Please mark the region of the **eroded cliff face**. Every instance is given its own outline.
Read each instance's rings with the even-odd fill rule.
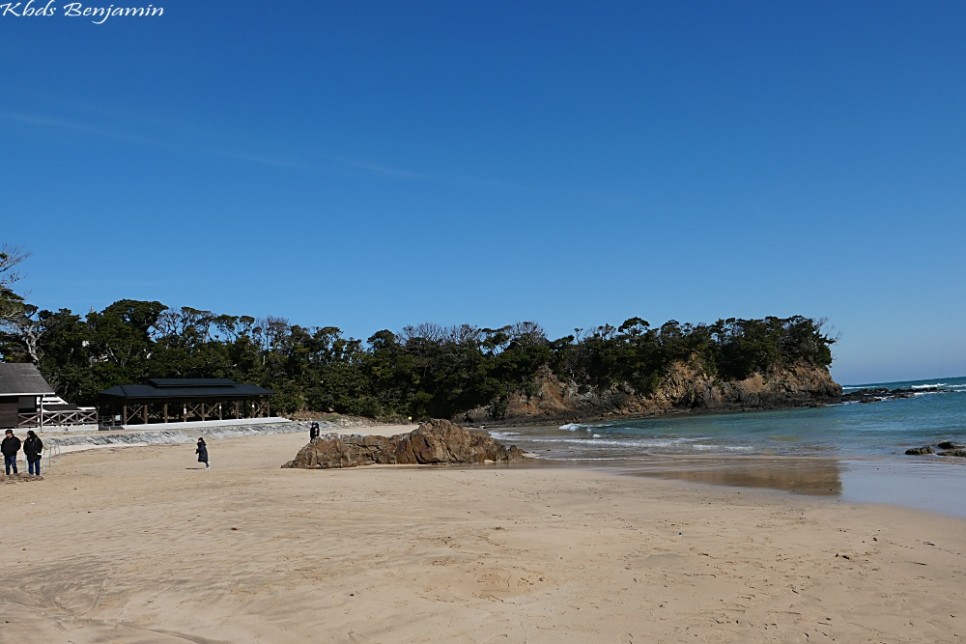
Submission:
[[[675,363],[652,395],[642,395],[624,384],[601,390],[562,382],[546,367],[535,378],[536,393],[529,396],[521,393],[512,395],[496,416],[493,407],[480,407],[467,413],[463,420],[476,423],[497,420],[522,422],[591,419],[630,416],[643,416],[690,411],[701,412],[755,410],[819,405],[837,401],[842,394],[841,386],[834,382],[827,369],[803,366],[797,366],[766,374],[757,373],[741,381],[718,380],[694,363]]]

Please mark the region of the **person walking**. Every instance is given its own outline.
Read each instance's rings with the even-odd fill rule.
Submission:
[[[11,475],[11,470],[14,474],[18,473],[16,458],[21,446],[21,440],[14,435],[12,430],[8,429],[5,433],[5,437],[0,444],[0,451],[4,455],[4,460],[6,475]]]
[[[197,444],[196,454],[198,455],[198,462],[204,463],[206,469],[210,469],[208,453],[207,447],[203,437],[199,437]]]
[[[43,442],[31,429],[27,433],[28,437],[23,441],[23,449],[27,461],[29,474],[39,476],[43,450]]]

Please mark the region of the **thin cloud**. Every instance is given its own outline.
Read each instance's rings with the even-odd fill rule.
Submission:
[[[6,111],[0,111],[0,121],[68,131],[82,135],[105,138],[130,144],[161,149],[197,153],[282,169],[297,169],[329,174],[335,173],[335,169],[297,159],[273,157],[248,152],[208,146],[181,145],[165,140],[137,135],[80,122],[40,115]],[[471,177],[451,177],[432,175],[374,162],[329,155],[328,160],[343,167],[362,171],[375,176],[417,182],[433,183],[455,187],[503,190],[533,190],[558,193],[557,189],[523,186],[502,180]],[[599,203],[614,205],[640,205],[640,200],[617,195],[608,195],[589,192],[569,192],[574,196]]]
[[[423,181],[433,181],[438,179],[407,170],[383,165],[369,162],[365,162],[342,158],[333,158],[338,161],[350,167],[365,170],[371,173],[390,177]]]
[[[28,114],[9,112],[0,112],[0,119],[35,126],[61,129],[87,135],[113,139],[122,142],[159,147],[171,147],[163,141],[102,128],[78,122]]]
[[[41,127],[61,129],[84,135],[106,138],[132,144],[169,150],[182,150],[227,158],[276,167],[294,168],[296,167],[318,169],[306,164],[296,161],[209,147],[177,145],[166,141],[98,127],[79,122],[28,114],[9,112],[0,112],[0,120]]]
[[[618,195],[603,194],[588,192],[577,192],[576,195],[584,199],[608,205],[630,205],[634,206],[642,204],[641,200],[636,198],[630,198]]]

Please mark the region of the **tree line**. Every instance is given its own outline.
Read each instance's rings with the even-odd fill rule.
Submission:
[[[344,336],[338,327],[305,327],[280,318],[225,315],[188,307],[174,309],[156,301],[122,300],[82,316],[67,309],[38,311],[10,290],[10,272],[0,257],[0,312],[0,355],[5,362],[34,362],[61,397],[79,404],[94,404],[98,392],[115,385],[141,382],[150,377],[221,377],[260,385],[276,391],[272,406],[281,412],[325,411],[373,417],[451,418],[484,405],[495,419],[501,417],[512,394],[535,394],[535,377],[541,369],[549,369],[560,379],[585,391],[621,386],[643,395],[652,393],[675,362],[692,362],[725,381],[795,365],[829,367],[833,340],[823,330],[824,321],[799,316],[756,319],[729,318],[710,324],[682,324],[673,320],[654,328],[643,318],[631,318],[616,328],[607,324],[552,340],[537,323],[522,322],[497,328],[424,324],[377,332],[364,341]]]

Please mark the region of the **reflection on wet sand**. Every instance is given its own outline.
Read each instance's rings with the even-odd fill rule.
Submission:
[[[683,480],[719,485],[774,489],[799,494],[818,496],[838,496],[842,494],[841,468],[839,462],[831,459],[805,458],[662,458],[651,463],[641,464],[626,470],[626,474]]]

